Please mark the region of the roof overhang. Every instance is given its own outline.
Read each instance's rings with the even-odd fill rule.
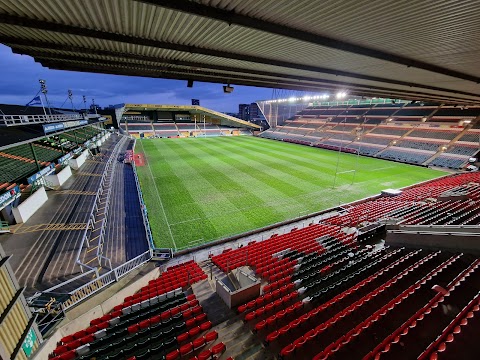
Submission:
[[[480,47],[475,30],[480,9],[474,1],[457,8],[431,2],[406,6],[400,2],[369,1],[341,2],[330,0],[319,2],[307,0],[290,1],[246,0],[217,1],[197,0],[106,1],[86,0],[79,2],[24,0],[5,0],[0,3],[0,42],[10,46],[14,52],[30,55],[45,66],[57,69],[223,83],[318,92],[347,90],[352,95],[397,98],[459,104],[480,103],[480,69],[477,60],[480,56]]]
[[[193,105],[167,105],[145,104],[131,104],[127,103],[125,106],[124,113],[134,111],[153,111],[186,112],[199,115],[198,121],[201,121],[203,115],[211,119],[217,119],[221,125],[236,127],[244,127],[257,130],[261,130],[261,127],[255,124],[230,116],[204,107]]]

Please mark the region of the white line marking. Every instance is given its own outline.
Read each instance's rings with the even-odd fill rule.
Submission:
[[[341,174],[353,172],[357,171],[355,170],[346,170],[348,171],[337,172],[337,174]]]
[[[369,171],[375,171],[384,170],[394,168],[397,166],[387,166],[389,167],[384,167],[371,170]]]

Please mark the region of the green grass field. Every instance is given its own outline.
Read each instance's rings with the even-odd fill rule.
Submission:
[[[402,187],[444,175],[444,172],[377,159],[336,152],[247,136],[239,137],[225,137],[141,140],[137,142],[136,153],[145,153],[147,164],[137,168],[155,242],[158,247],[170,247],[179,249],[218,239],[349,202],[379,193],[382,189]],[[335,189],[333,185],[338,161],[338,172]]]

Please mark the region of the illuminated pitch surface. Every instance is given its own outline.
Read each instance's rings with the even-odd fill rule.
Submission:
[[[158,247],[185,248],[255,229],[271,224],[374,195],[387,188],[399,188],[444,175],[444,172],[385,160],[342,153],[332,151],[248,136],[232,137],[189,138],[138,140],[135,152],[145,154],[146,164],[137,168],[155,242]],[[332,189],[338,162],[338,173],[334,190]]]

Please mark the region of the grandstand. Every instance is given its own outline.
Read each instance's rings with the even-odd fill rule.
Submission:
[[[227,136],[250,135],[255,131],[261,130],[259,126],[215,111],[198,106],[185,106],[163,105],[141,104],[123,104],[116,107],[116,115],[119,120],[121,130],[137,138],[161,138],[194,137]]]
[[[468,164],[468,159],[475,156],[479,153],[480,134],[476,129],[476,124],[480,119],[480,107],[472,107],[464,110],[432,103],[419,105],[404,101],[398,101],[394,104],[376,103],[371,100],[328,102],[311,104],[280,126],[273,127],[261,133],[262,137],[279,140],[296,142],[314,146],[337,149],[341,148],[346,151],[355,150],[362,154],[406,163],[455,169],[464,169]],[[375,114],[374,118],[369,114]]]
[[[477,359],[480,300],[480,163],[480,111],[477,22],[478,6],[474,1],[446,6],[442,2],[414,3],[373,1],[367,4],[344,2],[237,0],[218,2],[191,0],[159,1],[2,1],[0,5],[0,42],[52,69],[183,80],[190,88],[198,82],[219,83],[228,94],[238,85],[273,88],[271,99],[257,102],[268,129],[199,106],[124,104],[115,107],[118,129],[106,131],[102,115],[60,111],[47,115],[38,108],[0,105],[0,161],[0,355],[1,359],[70,360],[117,360],[426,359]]]

